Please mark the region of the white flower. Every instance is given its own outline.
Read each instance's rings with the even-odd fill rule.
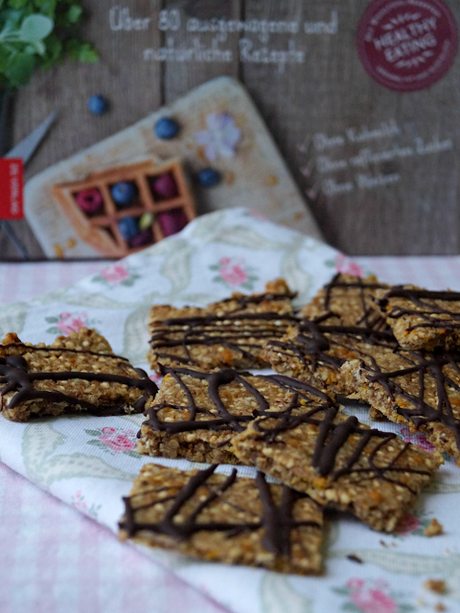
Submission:
[[[241,130],[235,126],[233,118],[229,115],[225,113],[214,113],[209,114],[206,118],[207,130],[197,132],[195,136],[198,143],[205,146],[205,154],[208,160],[213,162],[220,156],[226,158],[234,157],[235,151],[235,147],[241,136]]]

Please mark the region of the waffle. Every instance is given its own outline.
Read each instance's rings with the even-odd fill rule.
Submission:
[[[85,180],[58,184],[53,187],[52,192],[81,239],[105,256],[119,258],[138,251],[179,231],[190,221],[196,217],[195,204],[182,167],[179,161],[175,160],[161,166],[156,166],[152,159],[137,163],[126,165],[89,175]],[[120,230],[120,221],[130,217],[138,226],[142,216],[148,225],[131,238],[126,238]],[[133,185],[134,193],[129,202],[121,204],[117,202],[112,193],[114,186],[124,182]],[[158,193],[155,188],[156,182],[166,176],[170,186],[169,195]],[[150,223],[147,215],[151,215]]]

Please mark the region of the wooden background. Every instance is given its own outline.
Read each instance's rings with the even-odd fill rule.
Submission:
[[[30,84],[16,95],[11,110],[11,142],[16,143],[30,132],[57,106],[60,110],[59,118],[27,169],[26,178],[131,124],[198,85],[219,75],[228,75],[240,79],[248,89],[273,135],[325,236],[332,245],[350,254],[460,254],[459,209],[460,71],[459,53],[446,76],[429,89],[408,93],[393,92],[374,81],[364,70],[356,51],[356,29],[369,0],[119,0],[83,0],[86,18],[82,31],[84,38],[93,42],[102,57],[98,63],[90,65],[66,64],[35,75]],[[337,34],[309,35],[302,31],[294,37],[288,34],[271,34],[268,45],[274,49],[287,49],[290,38],[306,55],[306,62],[287,65],[284,73],[272,64],[238,62],[239,38],[246,36],[258,47],[265,45],[255,34],[230,34],[222,48],[232,49],[235,60],[231,63],[175,62],[143,61],[143,49],[163,46],[168,36],[173,36],[177,46],[192,46],[194,35],[182,27],[178,32],[163,32],[158,27],[160,11],[179,10],[183,24],[189,17],[282,20],[330,22],[333,10],[338,14]],[[398,124],[400,134],[371,146],[384,151],[395,145],[403,146],[416,137],[450,139],[453,147],[440,153],[370,165],[368,173],[374,175],[401,174],[399,183],[373,189],[363,189],[340,195],[325,195],[324,184],[330,176],[339,182],[350,178],[350,172],[321,172],[318,168],[319,156],[325,153],[334,158],[350,157],[359,151],[356,146],[323,152],[316,149],[312,140],[315,134],[342,135],[347,128],[375,127],[388,120]],[[109,9],[115,5],[128,8],[132,17],[151,17],[150,27],[144,31],[111,31],[109,23]],[[26,222],[22,221],[12,225],[34,258],[44,257]],[[87,97],[99,92],[110,100],[110,111],[102,116],[92,116],[86,109]],[[2,233],[0,237],[0,252],[3,259],[18,258],[17,253]],[[455,16],[460,24],[460,0],[444,0]],[[205,32],[199,36],[203,45],[210,45],[214,34]]]

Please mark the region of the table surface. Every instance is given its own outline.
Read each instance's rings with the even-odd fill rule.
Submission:
[[[181,608],[188,613],[223,613],[226,609],[129,545],[121,544],[112,533],[85,515],[84,503],[76,503],[72,509],[0,463],[0,612],[5,613],[24,611],[31,613],[92,613],[144,612],[173,613],[180,592]],[[60,288],[101,270],[107,262],[64,263],[0,264],[0,304],[26,300],[38,294]],[[354,259],[363,272],[373,271],[383,280],[392,283],[412,282],[432,289],[460,289],[460,257],[359,257]],[[344,269],[350,266],[349,260],[344,258]]]

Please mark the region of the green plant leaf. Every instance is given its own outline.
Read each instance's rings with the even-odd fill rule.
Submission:
[[[40,41],[50,34],[54,26],[53,20],[41,14],[34,14],[25,18],[22,23],[19,32],[20,39],[25,42],[35,42]]]
[[[70,23],[76,24],[80,21],[83,12],[82,7],[76,4],[72,4],[68,10],[67,13],[67,18]]]
[[[101,431],[99,430],[85,429],[85,431],[88,435],[93,436],[99,436],[101,435]]]
[[[101,441],[97,440],[91,440],[86,442],[88,443],[86,444],[96,446],[105,450],[107,450],[107,448]]]
[[[26,6],[29,0],[9,0],[8,5],[13,9],[21,9]]]
[[[4,47],[5,46],[0,45],[0,73],[4,73],[8,66],[8,65],[10,58],[10,51]]]
[[[77,39],[73,39],[68,41],[67,41],[65,49],[68,54],[69,58],[75,61],[79,61],[89,63],[96,62],[99,58],[99,56],[90,43],[83,43]]]
[[[357,608],[357,606],[350,602],[346,602],[342,607],[343,610],[347,611],[351,611],[357,613],[359,613],[360,609]]]
[[[14,87],[18,87],[26,84],[29,80],[32,74],[36,64],[34,56],[24,53],[15,53],[12,57],[5,72],[6,76]]]
[[[0,86],[21,87],[27,83],[36,67],[47,70],[57,63],[63,63],[66,58],[84,62],[95,62],[100,58],[92,45],[79,39],[76,26],[81,21],[83,10],[78,0],[5,0],[0,0]]]

